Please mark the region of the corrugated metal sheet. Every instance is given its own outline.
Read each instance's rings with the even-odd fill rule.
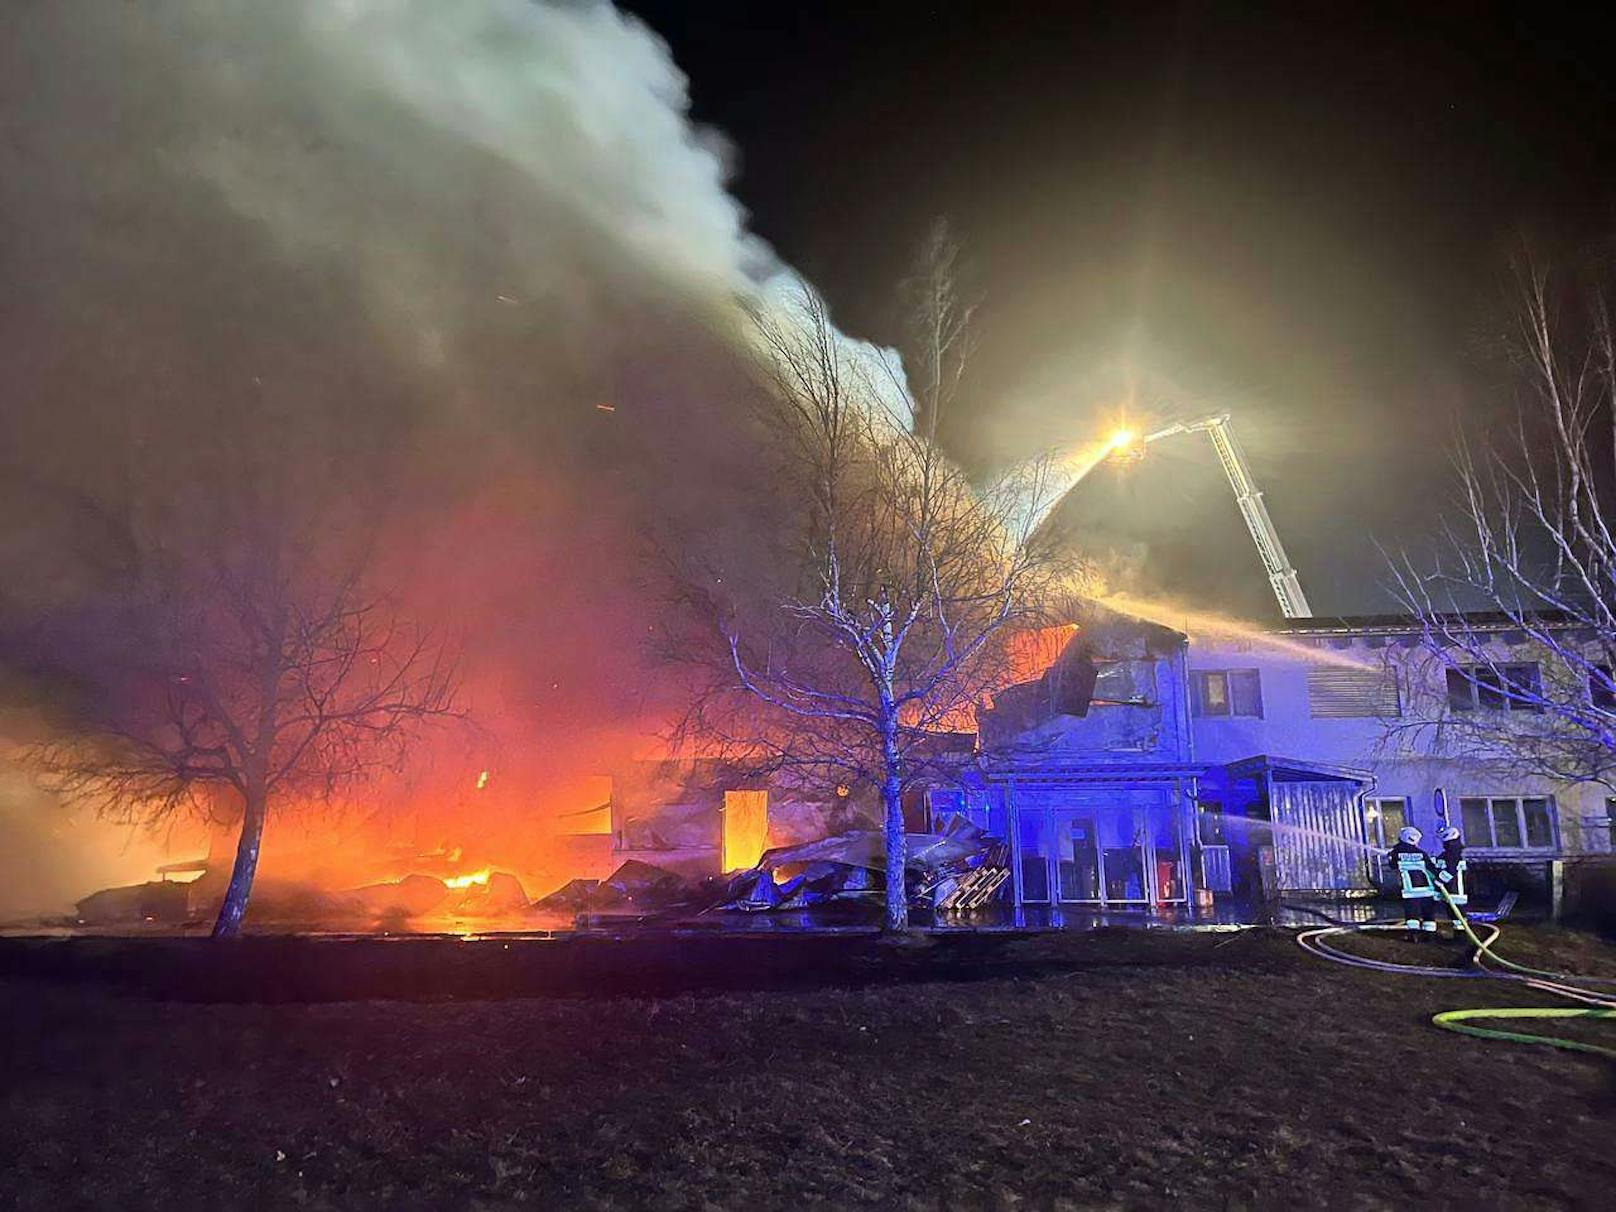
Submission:
[[[1362,820],[1353,785],[1336,782],[1274,782],[1270,802],[1278,885],[1284,891],[1330,891],[1368,888],[1367,852],[1362,843]]]
[[[1394,717],[1402,713],[1397,680],[1389,669],[1360,669],[1320,665],[1309,667],[1307,675],[1310,714],[1312,718],[1373,718]]]

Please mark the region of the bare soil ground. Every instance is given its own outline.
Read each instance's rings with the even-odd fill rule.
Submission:
[[[1429,1015],[1452,1006],[1534,1002],[1503,982],[1400,978],[1328,965],[1303,955],[1285,930],[1200,935],[1110,930],[1029,938],[962,938],[896,950],[866,938],[356,944],[254,939],[228,948],[136,941],[0,945],[0,1205],[46,1209],[85,1207],[783,1208],[1381,1207],[1607,1207],[1616,1172],[1616,1081],[1598,1059],[1462,1038],[1429,1027]],[[1581,936],[1511,928],[1509,955],[1616,968],[1616,949]]]

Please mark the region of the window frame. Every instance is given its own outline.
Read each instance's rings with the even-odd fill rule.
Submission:
[[[1444,669],[1446,697],[1449,711],[1541,714],[1541,704],[1518,701],[1505,693],[1505,686],[1516,687],[1529,694],[1542,696],[1542,670],[1539,662],[1511,662],[1488,665],[1484,664],[1450,665]],[[1486,702],[1490,698],[1495,698],[1497,702]]]
[[[1376,796],[1363,798],[1362,811],[1366,829],[1370,834],[1367,840],[1381,849],[1388,849],[1396,842],[1398,833],[1408,824],[1410,800],[1408,796]],[[1399,822],[1395,829],[1388,829],[1386,806],[1396,804]]]
[[[1509,794],[1505,795],[1463,795],[1458,798],[1461,835],[1468,849],[1506,854],[1540,855],[1558,852],[1560,845],[1557,804],[1553,795]],[[1529,804],[1541,804],[1548,831],[1548,841],[1544,844],[1533,844],[1527,808]],[[1499,843],[1498,823],[1500,809],[1507,804],[1518,844]],[[1475,804],[1480,806],[1487,822],[1487,835],[1485,839],[1477,839],[1471,826]]]
[[[1261,720],[1265,718],[1265,707],[1262,689],[1261,670],[1254,668],[1244,668],[1198,669],[1190,671],[1191,686],[1190,691],[1192,717],[1198,719],[1250,719]],[[1255,712],[1237,712],[1234,680],[1237,676],[1251,678],[1250,687],[1255,699]],[[1221,683],[1224,709],[1220,711],[1208,710],[1209,697],[1205,688],[1215,678]]]

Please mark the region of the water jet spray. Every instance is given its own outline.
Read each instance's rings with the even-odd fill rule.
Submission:
[[[1265,505],[1262,494],[1250,472],[1246,457],[1232,430],[1230,414],[1222,413],[1190,421],[1180,421],[1142,436],[1128,426],[1120,427],[1104,440],[1082,448],[1060,461],[1057,468],[1065,482],[1041,515],[1034,520],[1033,529],[1042,524],[1057,505],[1092,469],[1107,461],[1134,463],[1142,460],[1150,443],[1180,434],[1206,432],[1211,438],[1285,619],[1307,619],[1314,615]]]

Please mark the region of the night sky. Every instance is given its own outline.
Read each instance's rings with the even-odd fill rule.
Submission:
[[[690,80],[695,117],[726,132],[736,147],[736,193],[758,232],[829,294],[845,327],[882,340],[896,335],[890,287],[932,215],[947,214],[968,239],[985,312],[971,413],[951,435],[960,458],[986,466],[1091,433],[1125,406],[1149,419],[1230,410],[1318,612],[1383,609],[1377,544],[1417,543],[1445,486],[1445,453],[1457,418],[1479,425],[1503,400],[1494,364],[1477,352],[1507,328],[1508,260],[1526,238],[1552,256],[1579,257],[1608,232],[1616,132],[1610,21],[1550,5],[1016,5],[639,4],[630,5],[665,37]],[[1106,471],[1075,493],[1062,517],[1084,541],[1143,565],[1149,587],[1221,609],[1272,614],[1265,584],[1205,440],[1182,437],[1124,480]]]

